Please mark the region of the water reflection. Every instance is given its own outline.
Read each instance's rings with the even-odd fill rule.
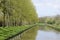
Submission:
[[[60,33],[58,33],[51,31],[45,31],[39,30],[37,34],[36,40],[60,40]]]

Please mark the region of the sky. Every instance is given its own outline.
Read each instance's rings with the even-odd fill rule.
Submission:
[[[54,16],[55,15],[60,14],[60,0],[32,0],[33,3],[35,7],[37,14],[38,12],[38,17],[50,16]]]

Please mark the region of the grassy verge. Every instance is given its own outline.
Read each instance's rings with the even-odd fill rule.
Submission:
[[[39,28],[37,25],[36,27],[34,27],[28,30],[22,34],[21,35],[21,40],[35,40],[36,39],[36,35],[37,31]]]
[[[47,28],[48,27],[53,29],[57,31],[60,31],[60,25],[56,25],[50,24],[42,23],[37,24],[40,26],[46,27]]]
[[[24,25],[26,26],[22,26],[10,27],[4,27],[6,28],[0,27],[0,40],[4,40],[7,39],[7,38],[17,34],[17,33],[22,32],[22,31],[27,29],[33,26],[31,25]]]

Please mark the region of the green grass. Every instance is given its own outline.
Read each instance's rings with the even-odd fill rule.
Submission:
[[[22,26],[10,27],[4,27],[6,28],[0,27],[0,40],[3,40],[7,39],[7,38],[17,34],[17,33],[22,32],[22,31],[31,27],[33,26],[31,25],[24,25],[26,26]]]

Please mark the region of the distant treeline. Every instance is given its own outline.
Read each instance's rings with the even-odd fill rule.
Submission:
[[[54,16],[48,17],[50,16],[42,17],[39,18],[40,21],[38,21],[44,23],[53,24],[60,25],[60,15],[58,15]]]
[[[0,0],[0,26],[18,26],[28,24],[32,24],[38,22],[38,18],[36,12],[32,3],[31,0]]]

